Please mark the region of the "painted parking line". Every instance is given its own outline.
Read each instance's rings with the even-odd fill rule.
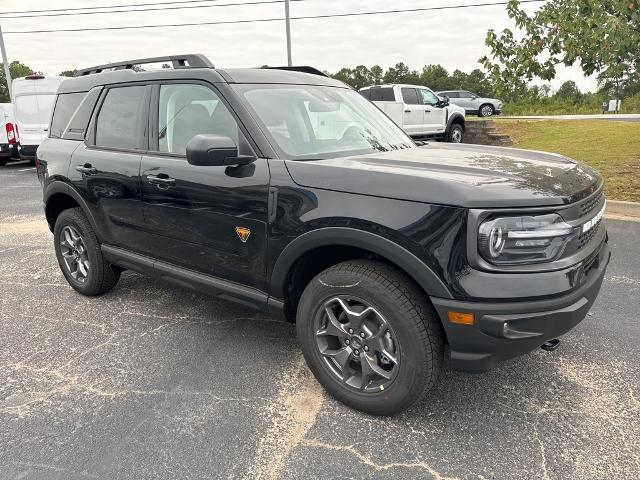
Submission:
[[[27,168],[18,170],[19,172],[30,171],[34,171],[37,169],[34,167],[29,167],[31,168]]]

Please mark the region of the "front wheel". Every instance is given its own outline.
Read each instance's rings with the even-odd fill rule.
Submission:
[[[480,107],[479,114],[480,117],[489,117],[493,115],[494,113],[494,107],[489,104],[485,104]]]
[[[322,272],[312,280],[303,292],[297,311],[297,336],[307,363],[317,379],[329,393],[342,402],[354,408],[375,415],[391,415],[406,409],[422,398],[435,383],[440,371],[443,357],[443,338],[441,324],[423,292],[404,274],[382,263],[373,261],[348,261],[332,267]]]
[[[450,128],[447,137],[447,142],[452,143],[461,143],[463,139],[463,127],[459,124],[453,124]]]

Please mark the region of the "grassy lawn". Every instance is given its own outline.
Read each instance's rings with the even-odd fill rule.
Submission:
[[[554,152],[562,154],[587,164],[597,169],[605,177],[605,191],[609,199],[633,201],[640,202],[640,122],[623,122],[588,120],[584,121],[574,120],[509,120],[495,119],[497,130],[510,135],[516,147]]]

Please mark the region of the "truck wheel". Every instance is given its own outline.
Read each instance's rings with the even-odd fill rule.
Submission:
[[[0,158],[0,167],[4,166],[8,163],[9,159],[10,158]]]
[[[494,109],[492,105],[490,104],[485,104],[480,107],[479,112],[479,116],[482,117],[489,117],[493,115],[494,113]]]
[[[404,274],[382,263],[373,261],[347,261],[329,268],[316,276],[304,290],[297,311],[297,336],[307,363],[316,378],[330,394],[347,405],[373,415],[391,415],[408,408],[425,395],[434,385],[440,372],[443,358],[443,332],[438,317],[422,291]]]
[[[112,289],[118,281],[121,270],[113,268],[103,257],[99,242],[89,222],[79,207],[63,211],[57,218],[54,228],[54,242],[57,259],[63,274],[70,285],[81,294],[88,296],[100,295]]]
[[[447,142],[454,143],[461,143],[463,139],[463,127],[459,124],[453,124],[449,130],[447,137]]]

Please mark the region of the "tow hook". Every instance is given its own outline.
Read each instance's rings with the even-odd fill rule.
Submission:
[[[542,349],[546,351],[553,351],[558,347],[560,343],[560,339],[553,339],[546,342],[542,345],[541,346]]]

